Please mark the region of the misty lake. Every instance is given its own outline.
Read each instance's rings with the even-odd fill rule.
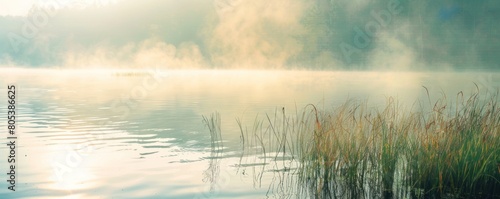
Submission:
[[[310,104],[325,108],[338,106],[349,100],[367,100],[370,107],[377,107],[385,104],[388,97],[394,97],[401,105],[410,107],[419,101],[427,101],[426,87],[432,100],[445,96],[452,101],[460,91],[467,95],[477,90],[495,92],[500,86],[500,73],[364,72],[203,70],[139,70],[135,71],[113,70],[57,70],[17,69],[12,71],[0,73],[0,98],[0,116],[5,117],[7,112],[6,85],[13,84],[17,89],[17,126],[18,130],[17,167],[18,176],[16,196],[26,198],[100,198],[104,195],[113,198],[283,198],[283,192],[294,191],[276,189],[275,184],[281,182],[275,177],[287,174],[293,175],[293,163],[285,158],[271,159],[257,155],[247,154],[243,157],[238,119],[245,127],[252,128],[256,118],[266,119],[266,114],[273,115],[277,109],[293,114]],[[222,147],[215,152],[209,131],[202,116],[210,117],[215,111],[221,115]],[[1,188],[0,198],[8,198],[10,193],[8,189]],[[8,147],[4,143],[0,148],[3,159],[8,153]],[[2,172],[6,173],[7,161],[1,161]],[[5,173],[2,178],[2,186],[8,187]],[[1,122],[0,129],[6,129],[7,122]],[[5,134],[2,130],[3,143],[7,142]]]

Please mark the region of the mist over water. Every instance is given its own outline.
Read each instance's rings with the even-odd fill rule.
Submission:
[[[374,167],[383,168],[372,180],[381,182],[377,175],[386,171],[387,159],[378,161],[376,151],[386,152],[385,125],[391,130],[395,120],[408,116],[409,126],[395,124],[416,131],[435,128],[438,138],[449,126],[468,127],[484,127],[492,132],[468,133],[479,141],[495,143],[499,129],[483,121],[497,122],[494,116],[500,85],[500,43],[499,36],[500,1],[490,0],[471,1],[457,0],[436,1],[384,0],[379,1],[361,0],[143,0],[32,0],[17,3],[0,0],[0,93],[7,93],[6,85],[15,85],[17,89],[18,161],[17,165],[18,192],[12,192],[4,188],[7,182],[1,177],[0,198],[43,198],[58,197],[81,198],[282,198],[329,197],[319,194],[320,187],[314,187],[315,182],[326,183],[326,194],[343,192],[345,187],[329,192],[326,173],[339,153],[316,156],[335,148],[329,140],[317,135],[317,145],[293,134],[300,125],[313,127],[296,135],[314,135],[329,124],[333,125],[324,135],[335,139],[337,126],[345,134],[342,124],[358,129],[352,134],[362,138],[343,137],[346,143],[335,143],[343,149],[358,145],[371,145]],[[308,165],[307,158],[318,160],[315,168],[302,167],[313,174],[311,193],[305,193],[298,176],[299,167]],[[491,170],[499,160],[488,160],[478,173],[499,176]],[[451,145],[470,144],[490,152],[497,148],[470,142],[462,142],[458,136]],[[374,183],[375,190],[359,196],[370,198],[384,195],[380,184]],[[310,144],[317,154],[293,154],[295,149]],[[0,95],[0,116],[6,116],[8,104],[4,95]],[[366,129],[381,143],[361,142]],[[467,115],[447,123],[442,119],[459,113],[462,107]],[[272,124],[293,128],[279,135]],[[437,147],[429,147],[430,154],[450,152]],[[475,105],[491,108],[491,112],[475,112]],[[396,154],[392,166],[406,166]],[[480,150],[469,150],[469,157],[481,157]],[[307,114],[316,120],[299,121],[300,114]],[[10,153],[7,145],[0,145],[1,155]],[[318,112],[325,113],[324,124],[318,120]],[[8,123],[0,120],[0,129],[7,129]],[[344,163],[359,157],[345,155]],[[1,160],[0,168],[8,168],[9,164]],[[327,122],[338,114],[342,120]],[[346,165],[335,172],[342,173],[350,165]],[[384,121],[384,113],[394,114]],[[360,112],[360,124],[354,116]],[[432,190],[437,190],[436,185],[429,183]],[[413,145],[403,149],[411,152]],[[362,124],[373,128],[362,128]]]
[[[499,29],[497,22],[500,4],[494,0],[474,1],[419,1],[397,0],[372,1],[324,0],[313,1],[293,0],[262,1],[224,0],[205,1],[199,0],[177,1],[171,0],[165,1],[153,0],[141,1],[123,0],[110,3],[89,2],[82,4],[59,4],[49,1],[36,3],[29,12],[14,16],[0,14],[0,44],[0,64],[6,66],[77,68],[98,68],[103,67],[126,68],[145,68],[156,66],[167,68],[193,68],[204,69],[215,68],[304,69],[341,70],[454,71],[459,70],[495,70],[499,68],[497,53],[500,43],[496,36]]]
[[[421,86],[427,86],[432,102],[444,95],[452,102],[461,90],[465,95],[499,87],[500,78],[499,74],[467,73],[360,72],[271,71],[205,70],[159,70],[155,71],[101,70],[94,71],[74,70],[19,69],[14,76],[1,73],[0,84],[15,82],[18,88],[19,106],[19,125],[21,149],[18,166],[22,171],[22,186],[16,196],[27,198],[50,196],[71,196],[85,198],[113,197],[176,198],[216,197],[221,198],[249,198],[262,197],[281,198],[283,193],[273,189],[276,177],[286,173],[289,168],[280,166],[289,164],[288,159],[273,159],[271,153],[264,159],[259,155],[242,151],[241,138],[236,119],[240,120],[246,128],[251,128],[256,119],[265,119],[267,115],[274,117],[275,112],[284,110],[288,116],[300,113],[306,105],[312,103],[326,110],[339,106],[348,100],[367,101],[370,108],[383,108],[391,95],[401,106],[402,110],[418,110],[428,106],[426,90]],[[215,110],[221,115],[221,148],[214,151],[208,130],[202,120],[202,116],[209,117]],[[491,82],[483,85],[478,77],[490,77]],[[12,194],[2,188],[0,195]],[[1,151],[6,151],[6,145],[1,145]],[[154,85],[155,79],[162,83]],[[5,124],[1,123],[0,128],[5,128]],[[471,82],[477,82],[478,88]],[[0,107],[6,107],[3,101]]]

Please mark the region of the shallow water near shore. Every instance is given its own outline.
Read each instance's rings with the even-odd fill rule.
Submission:
[[[280,194],[268,192],[274,180],[273,176],[294,169],[289,165],[277,167],[282,159],[274,159],[263,162],[261,157],[246,157],[243,163],[240,158],[242,154],[239,128],[236,121],[237,117],[246,126],[251,127],[256,117],[261,118],[278,110],[293,114],[309,104],[327,108],[338,106],[349,100],[366,100],[370,107],[382,107],[390,96],[409,109],[429,105],[428,100],[433,101],[444,96],[452,102],[460,91],[466,96],[477,91],[496,92],[500,87],[500,73],[422,73],[400,72],[328,72],[302,71],[180,70],[174,71],[162,70],[126,71],[122,70],[96,71],[23,69],[0,74],[1,90],[6,99],[6,85],[13,84],[17,87],[17,124],[18,132],[17,195],[26,198],[99,198],[103,196],[125,198],[282,198]],[[222,145],[214,152],[210,133],[202,119],[217,111],[221,116]],[[0,100],[0,115],[6,116],[6,100]],[[1,198],[9,196],[9,191],[4,187],[0,192]],[[6,145],[0,145],[0,152],[7,156],[8,150]],[[6,129],[6,122],[1,122],[0,129]],[[1,168],[6,168],[6,161],[1,161]],[[3,180],[2,186],[7,188],[7,183]]]

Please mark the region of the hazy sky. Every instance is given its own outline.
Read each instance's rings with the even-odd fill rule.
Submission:
[[[0,0],[0,66],[21,67],[106,67],[139,68],[157,66],[168,68],[292,68],[342,70],[500,70],[500,22],[500,1],[494,0],[453,0],[434,1],[384,0],[380,1],[354,0],[191,0],[33,0],[13,1]]]

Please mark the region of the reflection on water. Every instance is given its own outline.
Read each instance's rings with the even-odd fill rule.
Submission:
[[[67,71],[26,69],[0,73],[1,93],[6,93],[5,85],[12,83],[18,86],[19,157],[18,196],[29,198],[51,197],[98,198],[104,196],[120,198],[134,197],[157,198],[223,198],[288,197],[268,192],[271,182],[290,181],[295,179],[284,174],[294,172],[295,165],[285,157],[277,158],[279,154],[256,155],[264,149],[254,148],[253,154],[243,148],[237,119],[245,124],[253,124],[256,117],[265,118],[266,113],[273,114],[284,107],[291,114],[310,103],[323,107],[329,107],[341,104],[347,99],[368,99],[371,106],[383,105],[388,96],[393,96],[403,104],[411,106],[415,101],[428,99],[422,86],[429,88],[431,97],[454,96],[460,91],[470,93],[476,90],[475,82],[480,89],[498,90],[500,78],[499,74],[433,73],[326,72],[292,71],[145,71]],[[202,119],[203,115],[208,116],[215,111],[219,111],[223,139],[214,146],[213,137]],[[0,100],[0,114],[6,116],[6,100]],[[0,195],[6,197],[10,194],[6,188],[0,190]],[[1,145],[1,154],[7,154],[6,145]],[[5,122],[0,122],[0,128],[6,129]],[[3,169],[7,162],[0,161]]]

